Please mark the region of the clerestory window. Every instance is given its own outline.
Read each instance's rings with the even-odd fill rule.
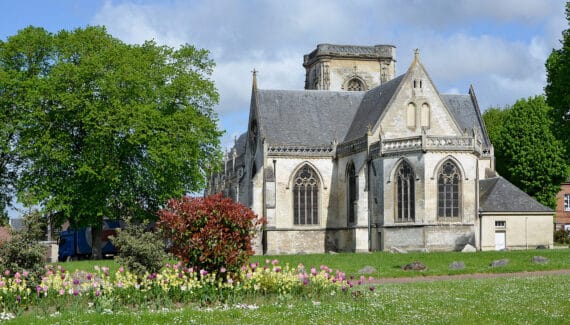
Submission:
[[[314,225],[319,223],[318,213],[319,195],[319,188],[320,186],[317,174],[312,167],[306,164],[302,167],[301,167],[295,176],[293,188],[293,207],[294,213],[293,220],[295,225]]]

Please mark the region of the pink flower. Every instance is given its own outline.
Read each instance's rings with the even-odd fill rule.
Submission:
[[[25,277],[27,277],[29,273],[28,271],[23,271],[22,275]]]
[[[246,275],[247,278],[250,279],[252,278],[252,273],[250,272],[249,271]]]
[[[228,278],[227,283],[231,285],[232,283],[233,285],[233,279],[232,278]]]
[[[95,295],[97,297],[99,297],[101,294],[102,293],[98,290],[96,290]]]
[[[226,272],[226,268],[225,267],[221,267],[220,272],[221,273],[225,273]]]
[[[273,271],[277,273],[281,272],[281,268],[279,267],[274,267]]]
[[[348,289],[347,288],[344,284],[341,289],[342,289],[343,293],[344,292]]]
[[[10,275],[10,270],[5,270],[4,274],[7,276]]]
[[[19,279],[21,275],[20,274],[19,272],[16,272],[14,276],[16,279]]]
[[[279,263],[277,259],[274,259],[271,263],[273,264],[271,265],[275,265]]]
[[[208,274],[209,273],[205,270],[201,269],[200,272],[201,275],[204,276]]]
[[[314,267],[312,267],[311,270],[311,274],[314,276],[318,275],[317,274],[316,268]]]
[[[121,266],[119,269],[119,272],[122,273],[124,272],[124,267]]]
[[[64,289],[60,289],[59,292],[60,295],[64,295],[65,294],[65,290]]]
[[[265,261],[266,264],[269,264],[270,262],[269,258],[268,260],[267,258]]]

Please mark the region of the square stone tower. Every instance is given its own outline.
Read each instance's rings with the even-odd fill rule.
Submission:
[[[306,70],[305,90],[330,90],[365,91],[380,85],[394,78],[396,72],[395,65],[396,50],[395,46],[389,45],[361,46],[349,45],[319,44],[310,54],[304,55],[304,61],[303,65]]]

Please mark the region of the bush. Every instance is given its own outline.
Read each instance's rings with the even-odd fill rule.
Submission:
[[[165,209],[159,211],[160,220],[158,225],[166,239],[171,242],[170,252],[188,265],[209,271],[218,271],[224,268],[228,271],[235,272],[247,262],[249,256],[253,254],[252,241],[258,230],[264,223],[264,219],[260,219],[247,207],[228,198],[223,198],[221,193],[204,198],[183,197],[182,199],[173,199],[169,200]]]
[[[562,244],[570,244],[570,231],[563,229],[558,229],[554,231],[554,242]]]
[[[45,256],[46,248],[24,233],[15,233],[10,240],[0,244],[0,268],[4,270],[8,270],[13,274],[17,272],[22,273],[26,271],[32,275],[39,279],[44,272]]]
[[[127,223],[125,229],[117,229],[117,236],[110,236],[110,240],[118,248],[118,254],[115,258],[118,263],[133,272],[139,275],[143,275],[147,272],[151,274],[158,272],[161,268],[166,255],[163,242],[159,235],[153,232],[145,231],[145,226],[141,224],[133,224]]]

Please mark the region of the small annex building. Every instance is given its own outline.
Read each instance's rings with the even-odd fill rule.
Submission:
[[[321,44],[304,58],[306,77],[304,90],[268,90],[260,88],[254,70],[249,119],[246,132],[236,139],[234,147],[225,156],[223,171],[210,177],[206,195],[220,192],[248,206],[268,221],[257,246],[257,253],[274,254],[316,253],[331,251],[358,252],[393,249],[443,251],[461,250],[468,244],[482,250],[552,247],[554,211],[537,202],[494,172],[494,154],[472,86],[466,94],[440,94],[421,62],[417,49],[413,61],[402,75],[396,75],[395,47],[390,45],[363,46]]]

